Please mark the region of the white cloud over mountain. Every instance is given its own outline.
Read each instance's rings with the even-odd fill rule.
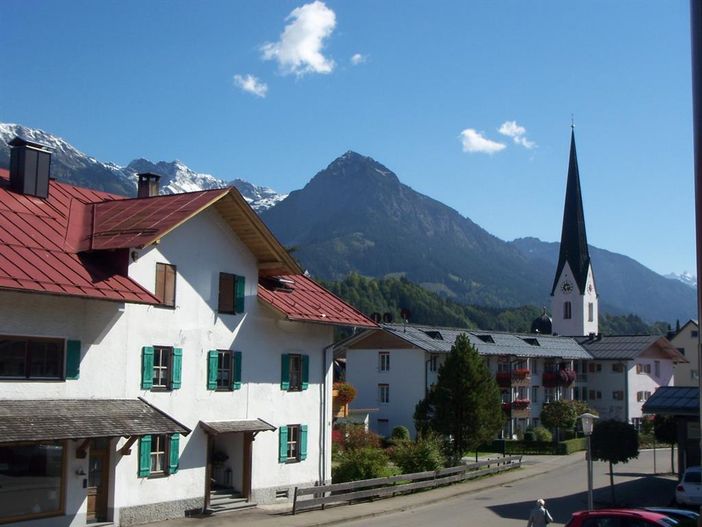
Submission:
[[[234,85],[246,92],[250,93],[262,98],[267,95],[268,88],[267,84],[261,81],[256,77],[250,74],[242,75],[236,74],[233,79]]]
[[[507,121],[502,124],[498,130],[500,134],[511,137],[515,143],[520,145],[527,149],[531,149],[537,146],[536,143],[526,138],[526,129],[522,126],[518,125],[516,121]]]
[[[285,20],[289,22],[284,29],[278,42],[265,43],[261,48],[262,55],[265,60],[276,60],[282,74],[294,74],[301,76],[310,73],[328,74],[332,72],[335,66],[334,61],[323,54],[324,42],[330,37],[336,26],[336,15],[324,2],[318,0],[295,8]]]
[[[464,152],[493,154],[506,148],[505,144],[490,140],[481,133],[471,128],[463,130],[460,135],[462,146]]]

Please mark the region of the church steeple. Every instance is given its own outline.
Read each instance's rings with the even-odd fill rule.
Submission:
[[[555,291],[560,277],[567,261],[580,291],[584,293],[586,284],[590,262],[582,200],[574,132],[572,128],[571,137],[570,154],[564,210],[559,259],[552,289],[551,296]]]
[[[571,133],[571,142],[559,258],[551,293],[552,299],[552,330],[557,334],[573,336],[583,336],[598,332],[598,299],[587,241],[575,140],[574,129]]]

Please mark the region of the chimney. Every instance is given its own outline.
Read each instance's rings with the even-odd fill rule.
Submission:
[[[153,173],[138,173],[138,193],[137,197],[141,198],[146,197],[159,196],[159,181],[161,176]]]
[[[48,146],[16,137],[7,144],[11,147],[10,162],[10,185],[13,190],[21,194],[34,196],[47,199],[49,191],[49,180],[51,156],[51,150]]]

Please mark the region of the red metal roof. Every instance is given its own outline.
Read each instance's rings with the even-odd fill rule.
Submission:
[[[258,297],[286,316],[289,320],[351,326],[377,328],[377,324],[357,310],[309,278],[303,275],[287,275],[272,278],[260,279],[258,287]]]
[[[107,201],[95,204],[94,224],[91,245],[93,250],[140,247],[147,246],[228,193],[229,189],[221,189],[133,199],[124,199],[116,201]]]
[[[127,276],[127,252],[112,252],[108,260],[101,254],[84,254],[78,252],[86,240],[89,229],[88,212],[91,203],[122,199],[115,195],[72,186],[51,180],[48,200],[9,191],[9,172],[0,168],[0,288],[15,290],[103,299],[113,301],[158,304],[158,299]]]

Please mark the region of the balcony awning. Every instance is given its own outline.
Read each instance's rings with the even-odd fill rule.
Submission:
[[[276,431],[276,427],[261,419],[254,419],[252,420],[215,421],[207,422],[200,421],[199,426],[208,433],[212,435],[217,435],[226,433],[247,432]]]
[[[191,430],[168,415],[142,399],[127,400],[119,399],[72,399],[70,400],[1,400],[0,405],[0,444],[15,442],[95,438],[100,437],[130,437],[154,434],[189,434]]]

